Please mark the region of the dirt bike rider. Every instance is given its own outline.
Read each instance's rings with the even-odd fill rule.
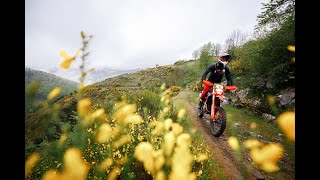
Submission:
[[[224,74],[227,80],[227,84],[228,86],[233,85],[232,74],[231,76],[230,69],[226,66],[229,61],[230,63],[230,58],[231,58],[230,54],[226,53],[221,53],[218,58],[218,62],[215,63],[207,67],[205,71],[202,76],[201,82],[203,82],[205,80],[208,73],[211,72],[210,77],[209,75],[208,81],[212,82],[213,83],[221,83]],[[204,100],[205,102],[205,98],[207,93],[210,89],[210,87],[206,86],[205,85],[201,95],[198,106],[197,107],[199,110],[203,105]]]

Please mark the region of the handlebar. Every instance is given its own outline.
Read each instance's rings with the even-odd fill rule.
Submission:
[[[214,85],[215,84],[207,80],[203,80],[202,83],[205,85],[210,87]],[[232,91],[236,90],[238,88],[235,86],[224,86],[224,89]]]

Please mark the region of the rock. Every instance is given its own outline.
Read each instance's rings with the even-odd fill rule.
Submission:
[[[258,134],[257,136],[258,138],[262,138],[262,136]]]
[[[248,94],[249,90],[249,88],[246,89],[242,90],[241,90],[237,92],[236,93],[237,97],[239,98],[241,102],[245,99]]]
[[[269,82],[267,82],[266,85],[267,88],[273,88],[274,87],[273,84],[272,84]]]
[[[266,86],[266,82],[265,79],[261,78],[262,77],[259,77],[255,78],[255,83],[254,81],[253,86],[260,87],[265,87]]]
[[[272,120],[276,119],[276,117],[270,114],[264,113],[262,114],[263,118],[264,118],[268,120]]]
[[[278,101],[279,101],[280,105],[285,106],[289,105],[294,100],[295,96],[295,89],[285,89],[287,90],[283,90],[276,96]]]
[[[257,106],[261,105],[261,101],[258,99],[250,99],[248,100],[249,106],[254,107],[259,107]]]

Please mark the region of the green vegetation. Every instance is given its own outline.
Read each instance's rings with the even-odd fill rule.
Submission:
[[[35,93],[33,94],[26,94],[25,97],[26,97],[25,102],[25,113],[28,114],[35,111],[39,102],[44,100],[47,99],[47,95],[56,87],[61,87],[61,92],[57,98],[58,99],[59,99],[73,92],[77,89],[78,83],[57,76],[52,74],[37,70],[29,69],[31,68],[26,68],[25,71],[25,91],[26,93],[32,91]]]
[[[178,178],[219,179],[227,179],[218,163],[208,155],[208,150],[199,132],[194,129],[186,112],[188,109],[184,107],[185,100],[173,99],[180,91],[195,91],[192,99],[188,99],[189,102],[197,102],[198,94],[201,89],[200,75],[210,63],[215,61],[219,46],[209,43],[200,48],[199,52],[194,52],[195,60],[179,60],[174,65],[158,66],[130,74],[125,74],[87,86],[74,84],[69,82],[26,69],[26,96],[27,100],[25,122],[25,143],[26,179],[70,178],[79,179],[159,179]],[[288,46],[294,46],[294,18],[285,15],[278,27],[263,36],[238,45],[230,42],[229,50],[233,57],[233,62],[229,64],[233,74],[235,84],[240,89],[251,87],[259,77],[271,84],[272,88],[264,87],[254,87],[254,91],[249,91],[254,95],[268,94],[273,95],[283,89],[290,87],[295,87],[294,81],[295,71],[293,57],[293,51],[288,50]],[[278,170],[274,164],[281,156],[285,157],[280,162],[280,171],[269,175],[273,178],[294,177],[295,154],[294,149],[294,123],[289,115],[284,117],[286,125],[289,129],[284,130],[275,121],[267,122],[259,116],[252,114],[248,109],[226,106],[228,122],[225,135],[231,137],[232,143],[228,142],[243,158],[248,157],[249,150],[242,148],[238,152],[236,147],[239,140],[241,145],[249,139],[260,140],[258,146],[265,147],[265,144],[275,145],[272,151],[257,148],[252,158],[264,158],[268,166],[263,168],[270,173]],[[92,37],[81,32],[82,46],[74,56],[69,56],[63,51],[64,60],[59,66],[68,70],[71,63],[78,58],[79,52],[82,63],[80,67],[81,71],[81,82],[85,80],[86,75],[92,71],[84,69],[85,61],[89,54],[86,50],[87,45]],[[292,135],[293,126],[293,141],[287,141],[287,132]],[[37,99],[37,103],[33,103],[33,98]],[[282,146],[286,150],[283,156]],[[62,92],[54,87],[61,87]],[[279,136],[283,131],[285,135]]]

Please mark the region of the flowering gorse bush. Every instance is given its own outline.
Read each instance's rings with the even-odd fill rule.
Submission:
[[[115,103],[111,110],[107,111],[104,107],[98,107],[93,104],[93,99],[87,96],[84,96],[86,92],[84,82],[85,76],[94,69],[84,70],[85,59],[88,54],[85,50],[89,41],[92,36],[87,39],[85,33],[81,31],[81,36],[83,39],[83,47],[72,56],[69,56],[63,49],[60,54],[64,58],[60,65],[61,68],[68,69],[77,58],[82,51],[82,59],[80,84],[76,97],[77,99],[75,117],[75,122],[71,125],[66,124],[62,126],[60,136],[57,140],[50,141],[44,141],[41,145],[44,149],[39,149],[28,156],[26,160],[26,179],[40,178],[45,180],[54,179],[115,179],[119,176],[128,176],[132,178],[136,177],[140,172],[156,179],[196,179],[197,175],[202,175],[192,171],[192,164],[196,162],[200,163],[207,160],[208,156],[203,153],[199,153],[195,150],[191,151],[191,144],[192,140],[190,134],[184,132],[184,128],[179,123],[186,115],[186,109],[181,109],[177,112],[176,119],[170,118],[171,113],[171,98],[174,92],[181,90],[180,86],[166,89],[164,83],[161,87],[162,93],[159,98],[158,104],[162,104],[163,109],[151,116],[142,117],[135,103],[128,103],[126,96],[123,96],[122,100]],[[48,94],[48,100],[53,100],[61,91],[61,87],[56,87]],[[139,169],[139,163],[143,166],[144,170]],[[143,97],[139,99],[141,101]]]

